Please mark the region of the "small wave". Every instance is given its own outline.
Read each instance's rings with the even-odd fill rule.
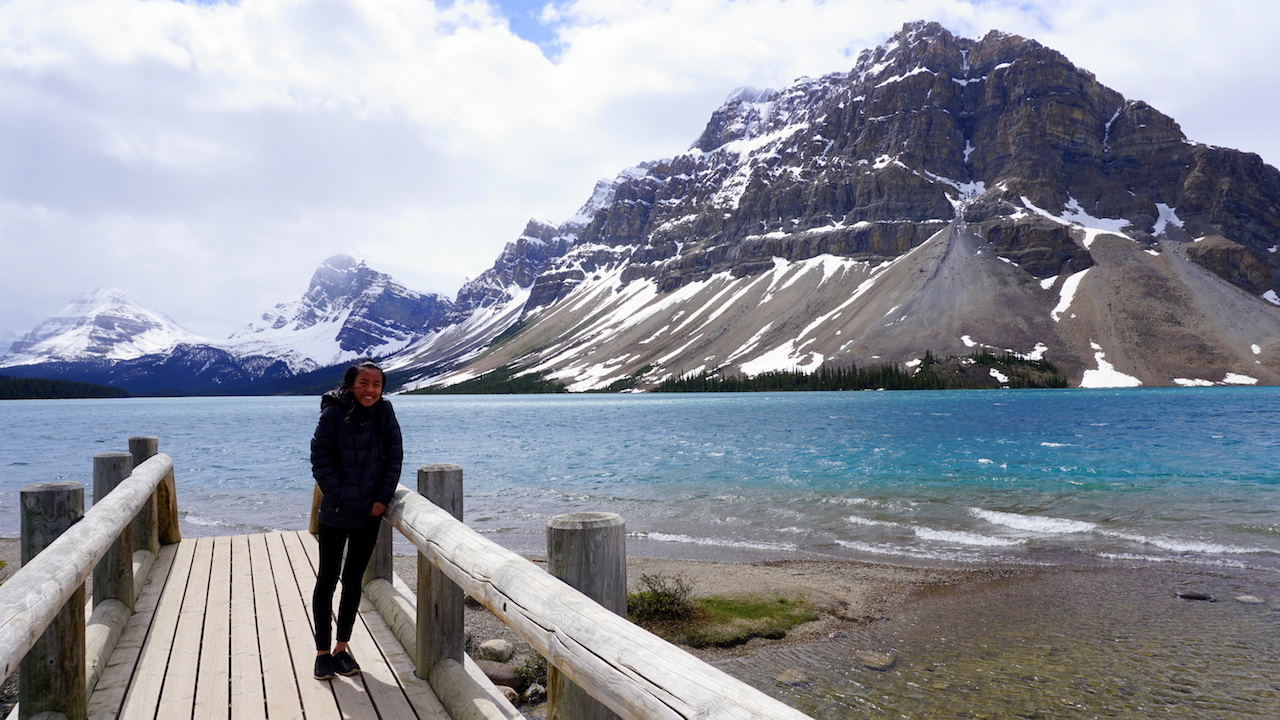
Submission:
[[[188,513],[181,514],[183,520],[193,525],[205,527],[242,527],[239,523],[230,522],[220,519],[201,516]]]
[[[1111,560],[1162,563],[1176,563],[1186,565],[1195,565],[1232,568],[1237,569],[1251,569],[1249,565],[1240,561],[1221,559],[1189,558],[1182,556],[1158,556],[1129,553],[1098,553],[1098,557]]]
[[[975,556],[966,555],[952,551],[946,551],[908,547],[895,545],[878,545],[854,541],[836,540],[837,544],[848,549],[864,553],[895,556],[935,561],[964,562],[985,562],[987,558]]]
[[[1109,531],[1104,531],[1100,534],[1152,546],[1165,550],[1178,553],[1229,554],[1243,554],[1276,553],[1275,549],[1237,546],[1208,542],[1159,537],[1153,537]]]
[[[1040,443],[1041,447],[1051,448],[1055,448],[1068,447],[1072,445],[1068,443],[1051,442],[1047,441],[1044,441]]]
[[[680,534],[675,534],[659,532],[636,532],[628,533],[629,537],[643,538],[660,542],[664,542],[758,550],[784,551],[793,552],[798,550],[798,545],[791,543],[782,543],[759,541],[749,541],[733,540],[722,538],[696,537]]]
[[[845,521],[857,525],[871,526],[902,527],[900,523],[887,521],[875,520],[858,516],[848,516]]]
[[[831,497],[822,499],[823,503],[846,505],[858,505],[877,504],[876,501],[866,498],[855,498]]]
[[[940,530],[924,527],[914,526],[888,521],[875,520],[856,516],[850,516],[845,519],[850,523],[856,525],[901,528],[912,531],[919,539],[963,545],[989,547],[1006,547],[1023,544],[1023,540],[990,536],[972,532],[956,530]]]
[[[1068,519],[993,511],[979,508],[970,508],[968,512],[973,516],[994,524],[1012,528],[1018,530],[1043,534],[1067,534],[1091,532],[1098,528],[1095,523]]]
[[[964,531],[956,531],[936,530],[928,528],[916,527],[912,529],[918,537],[924,539],[966,545],[993,547],[1005,547],[1023,544],[1025,540],[1006,538],[1002,538]]]

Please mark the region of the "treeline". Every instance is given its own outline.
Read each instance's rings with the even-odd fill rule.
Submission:
[[[986,351],[964,356],[939,359],[927,352],[917,368],[909,369],[895,365],[883,365],[862,369],[854,365],[838,368],[823,366],[813,374],[799,371],[771,371],[748,377],[740,374],[713,375],[706,372],[669,379],[652,388],[650,392],[747,392],[772,391],[922,390],[996,388],[1050,388],[1067,386],[1065,377],[1048,361],[1028,359],[1007,353],[999,355]]]
[[[60,399],[83,398],[118,398],[129,397],[129,393],[123,389],[85,382],[37,378],[14,378],[0,375],[0,399]]]
[[[752,376],[738,375],[710,375],[704,371],[700,374],[668,379],[652,388],[650,392],[748,392],[771,391],[838,391],[876,389],[940,389],[944,387],[933,374],[919,379],[895,366],[885,365],[867,369],[854,367],[830,369],[824,366],[814,373],[798,371],[769,371]]]

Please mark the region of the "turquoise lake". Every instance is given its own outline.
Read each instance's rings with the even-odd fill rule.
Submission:
[[[627,522],[631,554],[702,559],[769,558],[852,558],[891,562],[1174,563],[1280,570],[1280,388],[1183,388],[1172,389],[541,396],[405,396],[392,398],[405,434],[405,484],[413,486],[416,466],[447,461],[464,466],[467,524],[503,545],[519,552],[541,553],[546,519],[566,511],[601,510],[620,513]],[[93,454],[126,450],[131,435],[156,435],[175,462],[183,533],[189,536],[306,528],[310,505],[308,445],[319,405],[316,397],[267,397],[0,402],[0,536],[18,535],[18,491],[31,482],[70,479],[90,485]]]

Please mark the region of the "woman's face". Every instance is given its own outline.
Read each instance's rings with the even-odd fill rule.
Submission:
[[[359,370],[352,386],[351,391],[357,402],[364,407],[368,408],[373,406],[380,399],[383,389],[383,375],[377,370],[369,368]]]

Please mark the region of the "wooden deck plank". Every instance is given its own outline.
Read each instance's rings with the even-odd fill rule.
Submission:
[[[158,603],[170,575],[178,547],[174,544],[161,547],[135,604],[135,613],[130,617],[102,674],[88,702],[88,715],[91,720],[113,720],[119,715],[153,621]]]
[[[158,602],[153,620],[141,652],[134,674],[134,679],[127,693],[121,709],[120,718],[154,718],[164,682],[182,603],[185,595],[196,543],[178,543],[169,576]]]
[[[307,608],[308,603],[304,602],[289,557],[284,547],[282,534],[272,534],[267,537],[272,565],[272,571],[279,599],[280,610],[286,635],[289,639],[294,675],[301,695],[303,708],[308,720],[353,716],[350,711],[339,712],[334,696],[334,689],[329,681],[316,681],[313,676],[314,658],[314,635]],[[374,717],[371,706],[360,710],[365,714],[355,714],[354,717]]]
[[[230,714],[237,720],[266,720],[266,701],[263,688],[263,671],[259,644],[255,602],[253,594],[252,569],[247,535],[230,537],[232,576],[234,580],[231,587],[230,668]]]
[[[318,551],[314,538],[305,532],[190,539],[162,549],[130,619],[90,701],[90,716],[96,720],[194,718],[201,720],[336,720],[341,717],[386,720],[448,720],[448,715],[426,682],[414,676],[412,661],[368,600],[364,600],[350,647],[362,666],[362,674],[321,682],[311,678],[314,653],[311,601]]]
[[[230,706],[230,587],[232,575],[231,538],[225,536],[213,538],[206,607],[204,611],[204,628],[199,646],[199,663],[196,681],[193,717],[199,720],[229,720]]]
[[[279,609],[280,604],[268,554],[267,535],[251,535],[249,541],[254,572],[252,576],[262,660],[264,689],[267,707],[267,716],[273,720],[288,720],[304,716],[296,675],[292,671],[293,666],[283,623]]]
[[[428,682],[416,676],[414,661],[400,643],[371,602],[364,598],[361,605],[361,617],[370,636],[381,652],[396,681],[400,686],[419,720],[449,720],[449,715]]]
[[[187,718],[192,716],[198,675],[200,670],[200,659],[206,613],[209,601],[208,594],[214,543],[214,539],[206,537],[186,541],[195,543],[191,569],[174,636],[173,644],[156,718]]]
[[[376,717],[375,707],[364,686],[357,678],[352,679],[336,676],[331,681],[317,681],[311,679],[312,683],[328,685],[335,699],[343,717]],[[314,633],[314,621],[311,617],[310,599],[315,585],[315,572],[303,553],[299,553],[296,546],[294,554],[288,554],[286,539],[287,535],[281,534],[281,550],[289,565],[289,570],[298,586],[298,597],[309,599],[292,608],[299,618],[299,624],[304,623]],[[335,594],[334,606],[336,611],[337,597],[341,592],[340,588]],[[303,556],[299,562],[299,554]],[[296,534],[290,534],[296,539]]]
[[[393,670],[388,664],[383,654],[365,628],[359,615],[349,646],[351,653],[361,665],[361,674],[349,678],[335,677],[335,693],[344,712],[345,686],[349,684],[363,690],[376,709],[378,717],[384,720],[418,720],[418,717],[400,685]],[[287,533],[282,536],[291,558],[303,597],[309,597],[314,587],[316,567],[312,555],[307,549],[307,545],[315,546],[315,539],[308,533]]]
[[[447,712],[428,682],[416,676],[414,662],[373,605],[367,599],[362,599],[359,620],[380,653],[415,714],[421,720],[449,719]],[[318,567],[318,545],[315,538],[308,533],[299,533],[302,545],[313,567]],[[364,647],[356,646],[356,652],[369,653]],[[352,642],[361,636],[358,626]],[[357,655],[363,667],[363,658]]]

